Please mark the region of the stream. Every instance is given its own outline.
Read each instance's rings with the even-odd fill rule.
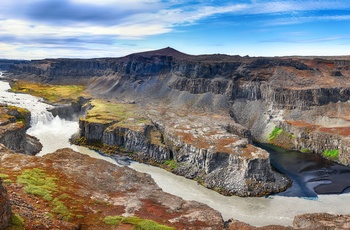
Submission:
[[[150,174],[157,184],[164,191],[180,197],[186,200],[193,200],[204,203],[217,210],[221,213],[225,221],[232,218],[257,226],[261,226],[274,224],[291,226],[295,215],[307,213],[326,212],[337,214],[346,214],[350,213],[350,206],[343,203],[350,198],[350,194],[309,196],[304,198],[277,195],[273,196],[256,198],[257,197],[244,198],[233,196],[224,196],[197,184],[197,182],[178,176],[156,167],[138,163],[133,161],[129,167],[141,172]],[[27,133],[38,138],[43,145],[43,150],[37,155],[40,156],[53,152],[58,149],[67,147],[92,157],[105,160],[117,165],[116,161],[112,158],[101,155],[96,152],[83,147],[69,144],[69,138],[79,130],[78,121],[68,121],[54,116],[46,110],[53,107],[42,102],[42,99],[29,95],[12,93],[7,91],[11,88],[7,82],[0,81],[0,103],[4,103],[28,109],[32,114],[32,121],[31,126]]]

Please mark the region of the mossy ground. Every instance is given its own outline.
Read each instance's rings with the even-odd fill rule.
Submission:
[[[106,224],[116,226],[120,223],[133,225],[135,230],[173,230],[176,228],[174,228],[159,224],[151,220],[144,219],[134,216],[129,217],[115,216],[108,216],[103,219]]]
[[[52,85],[46,84],[36,83],[21,81],[15,81],[12,85],[12,91],[15,92],[25,93],[44,98],[46,100],[52,103],[57,103],[62,102],[67,100],[72,101],[77,100],[78,97],[88,95],[84,93],[85,86],[79,85]]]
[[[62,188],[59,188],[56,182],[59,178],[48,176],[43,169],[35,168],[32,169],[27,169],[22,172],[17,178],[17,183],[25,185],[24,190],[26,193],[41,197],[46,201],[49,201],[52,208],[51,213],[55,214],[59,216],[65,220],[69,220],[73,215],[67,208],[58,198],[53,197],[61,193]]]
[[[112,204],[98,198],[92,198],[91,195],[84,195],[85,188],[82,188],[78,178],[71,178],[66,176],[59,170],[55,170],[49,161],[45,163],[48,165],[38,167],[41,163],[38,164],[34,158],[30,166],[15,169],[7,164],[0,162],[0,176],[14,182],[2,184],[6,186],[11,199],[15,198],[17,203],[19,198],[25,200],[24,206],[19,206],[13,205],[12,210],[15,215],[8,229],[12,230],[19,229],[27,229],[27,227],[39,226],[34,229],[47,229],[44,225],[50,223],[56,226],[62,226],[62,222],[66,222],[78,226],[80,225],[89,226],[93,229],[110,229],[109,225],[105,223],[103,218],[107,216],[121,215],[125,212],[125,207]],[[152,213],[143,211],[136,215],[144,217],[140,223],[132,222],[133,219],[128,219],[119,223],[120,228],[124,226],[124,229],[147,229],[142,227],[150,225],[152,230],[160,224],[149,220],[152,219],[164,223],[169,223],[165,217],[155,217]],[[25,210],[23,213],[20,209],[31,206],[30,213],[37,213],[32,217],[28,217]],[[10,161],[15,162],[20,160],[13,154]],[[166,215],[165,210],[161,210],[160,212]],[[144,208],[148,210],[149,206]],[[164,229],[173,229],[168,227]],[[116,192],[115,196],[119,196]],[[151,207],[154,207],[153,202]]]
[[[12,214],[9,221],[9,226],[5,229],[8,230],[23,230],[25,229],[25,225],[24,220],[20,215],[16,214]]]
[[[94,99],[90,102],[93,107],[88,113],[85,119],[86,121],[91,122],[106,124],[113,122],[117,122],[117,126],[122,127],[133,128],[137,128],[145,124],[151,124],[150,120],[145,117],[138,109],[134,104],[127,104],[115,102],[111,102],[99,99]]]

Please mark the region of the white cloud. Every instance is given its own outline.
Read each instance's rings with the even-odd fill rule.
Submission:
[[[226,14],[237,15],[273,15],[274,20],[264,21],[269,25],[280,25],[306,23],[313,21],[335,21],[350,20],[350,15],[308,16],[307,12],[337,9],[338,10],[350,10],[350,1],[302,0],[273,1],[257,0],[239,4],[232,1],[225,1],[226,3],[211,1],[197,1],[171,0],[165,1],[155,0],[42,0],[19,0],[15,1],[3,1],[0,6],[0,19],[6,19],[0,22],[0,56],[4,57],[6,52],[8,56],[15,57],[25,53],[36,58],[54,56],[73,56],[69,51],[69,45],[74,46],[83,50],[80,54],[73,54],[79,56],[88,56],[92,53],[106,55],[113,53],[124,54],[122,48],[111,46],[122,39],[142,39],[150,36],[168,33],[177,29],[178,25],[192,25],[206,19]],[[61,7],[65,14],[56,14],[50,17],[50,12],[46,12],[50,5],[41,6],[43,2],[47,3],[56,2]],[[75,7],[80,10],[76,17],[67,18]],[[32,8],[33,4],[37,7],[42,7],[41,11]],[[99,52],[90,47],[91,43],[95,43],[95,47]],[[113,15],[103,15],[112,11]],[[44,56],[44,48],[49,50]],[[50,52],[55,48],[55,53]]]
[[[330,16],[329,15],[325,16],[317,16],[301,17],[303,16],[298,17],[294,16],[295,17],[281,18],[275,19],[266,23],[268,25],[285,25],[298,24],[311,22],[318,21],[343,21],[350,20],[350,15],[334,15]]]

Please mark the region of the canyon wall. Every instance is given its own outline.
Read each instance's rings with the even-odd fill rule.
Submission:
[[[251,145],[250,132],[238,124],[229,123],[228,119],[222,119],[207,126],[205,116],[187,114],[187,120],[179,121],[176,116],[166,113],[161,116],[157,113],[149,116],[150,121],[145,123],[125,123],[125,121],[116,121],[108,123],[86,119],[79,119],[80,133],[75,139],[74,143],[87,145],[112,154],[116,152],[123,153],[133,159],[163,167],[175,173],[197,181],[207,187],[227,195],[252,196],[261,196],[281,191],[287,188],[291,183],[288,179],[271,169],[269,155],[266,151]],[[173,122],[177,122],[176,126]]]
[[[22,61],[0,60],[0,70],[6,71],[6,77],[50,83],[86,84],[92,95],[110,100],[119,100],[125,103],[135,103],[150,115],[150,123],[136,126],[124,126],[115,121],[110,123],[92,122],[84,119],[80,119],[80,134],[76,141],[113,153],[121,152],[137,160],[161,165],[176,173],[196,180],[201,184],[225,194],[234,194],[244,196],[254,196],[277,192],[288,186],[288,180],[271,169],[267,152],[252,145],[253,140],[270,143],[287,148],[314,152],[320,154],[327,150],[338,150],[338,155],[333,159],[349,166],[350,160],[350,123],[349,92],[350,61],[341,57],[325,58],[281,58],[245,57],[222,55],[212,55],[190,56],[167,49],[159,51],[135,54],[120,58],[105,58],[84,60],[72,59],[51,59],[31,61]],[[27,129],[25,125],[10,121],[2,124],[7,127],[0,139],[9,147],[29,149],[22,144],[27,137],[22,134]],[[157,110],[158,106],[167,110],[185,109],[191,112],[185,115],[149,114],[152,108]],[[81,105],[74,107],[67,106],[56,109],[53,113],[69,115],[72,111],[80,110]],[[62,162],[71,157],[71,162],[82,157],[75,154],[48,156]],[[198,125],[198,120],[202,119],[199,114],[211,118]],[[298,220],[295,225],[305,227],[305,220]],[[94,179],[98,178],[95,173],[84,174]],[[86,173],[91,169],[91,165],[84,165]],[[230,119],[231,123],[216,115],[218,114]],[[68,167],[74,170],[83,165],[77,161],[79,167]],[[20,134],[15,132],[11,133],[12,128],[19,130]],[[276,128],[278,135],[271,136]],[[184,121],[176,123],[170,119]],[[142,181],[137,181],[137,188]]]

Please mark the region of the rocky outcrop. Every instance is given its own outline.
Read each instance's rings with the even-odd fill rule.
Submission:
[[[64,119],[69,120],[77,120],[81,117],[85,117],[89,108],[88,103],[89,99],[87,99],[83,97],[79,97],[77,100],[65,105],[60,104],[49,110],[49,112],[51,112],[54,117],[57,116]]]
[[[345,230],[350,228],[350,215],[336,215],[325,213],[316,213],[314,214],[304,214],[294,217],[293,226],[281,226],[275,225],[259,227],[255,227],[245,223],[232,219],[225,223],[226,228],[229,230],[301,230],[299,229],[306,230]]]
[[[228,118],[219,120],[209,125],[206,117],[193,114],[188,114],[180,121],[170,113],[159,114],[155,113],[150,115],[152,122],[148,124],[138,124],[137,127],[117,121],[109,123],[103,123],[89,120],[89,118],[80,120],[80,135],[77,139],[82,144],[92,145],[102,150],[108,146],[107,150],[115,148],[125,152],[131,152],[130,156],[134,159],[167,167],[175,173],[197,181],[207,187],[227,195],[250,196],[260,196],[281,191],[287,188],[290,182],[283,176],[273,171],[270,165],[269,154],[265,151],[251,145],[250,133],[240,125],[232,123]]]
[[[224,228],[224,222],[220,213],[203,204],[192,201],[187,201],[164,192],[160,189],[149,175],[137,172],[127,167],[119,167],[106,161],[92,158],[69,149],[63,149],[41,157],[4,153],[0,153],[1,160],[0,167],[5,169],[10,178],[30,172],[33,178],[40,176],[42,180],[47,181],[48,185],[44,187],[37,185],[41,190],[53,189],[49,186],[54,186],[54,192],[50,193],[51,199],[45,199],[41,195],[32,194],[25,189],[26,183],[12,183],[7,187],[13,201],[13,211],[24,219],[25,229],[76,229],[82,228],[91,229],[109,229],[113,227],[103,220],[108,216],[114,216],[129,217],[133,220],[140,218],[153,221],[177,229],[207,229],[220,230]],[[118,228],[129,229],[136,222],[128,223],[120,221]]]
[[[1,177],[0,179],[0,229],[5,229],[8,225],[8,224],[11,214],[10,200],[8,199],[7,190],[4,186],[3,188]]]
[[[37,153],[41,150],[42,146],[37,138],[31,136],[26,134],[26,130],[30,127],[30,112],[24,109],[18,108],[11,106],[10,107],[4,106],[0,106],[1,121],[0,126],[0,143],[4,144],[8,148],[14,151],[27,154],[33,155]]]
[[[308,229],[312,230],[325,229],[337,229],[342,230],[349,229],[350,227],[350,216],[348,215],[334,215],[326,213],[318,213],[316,214],[305,214],[297,216],[294,219],[293,226],[297,229]]]

